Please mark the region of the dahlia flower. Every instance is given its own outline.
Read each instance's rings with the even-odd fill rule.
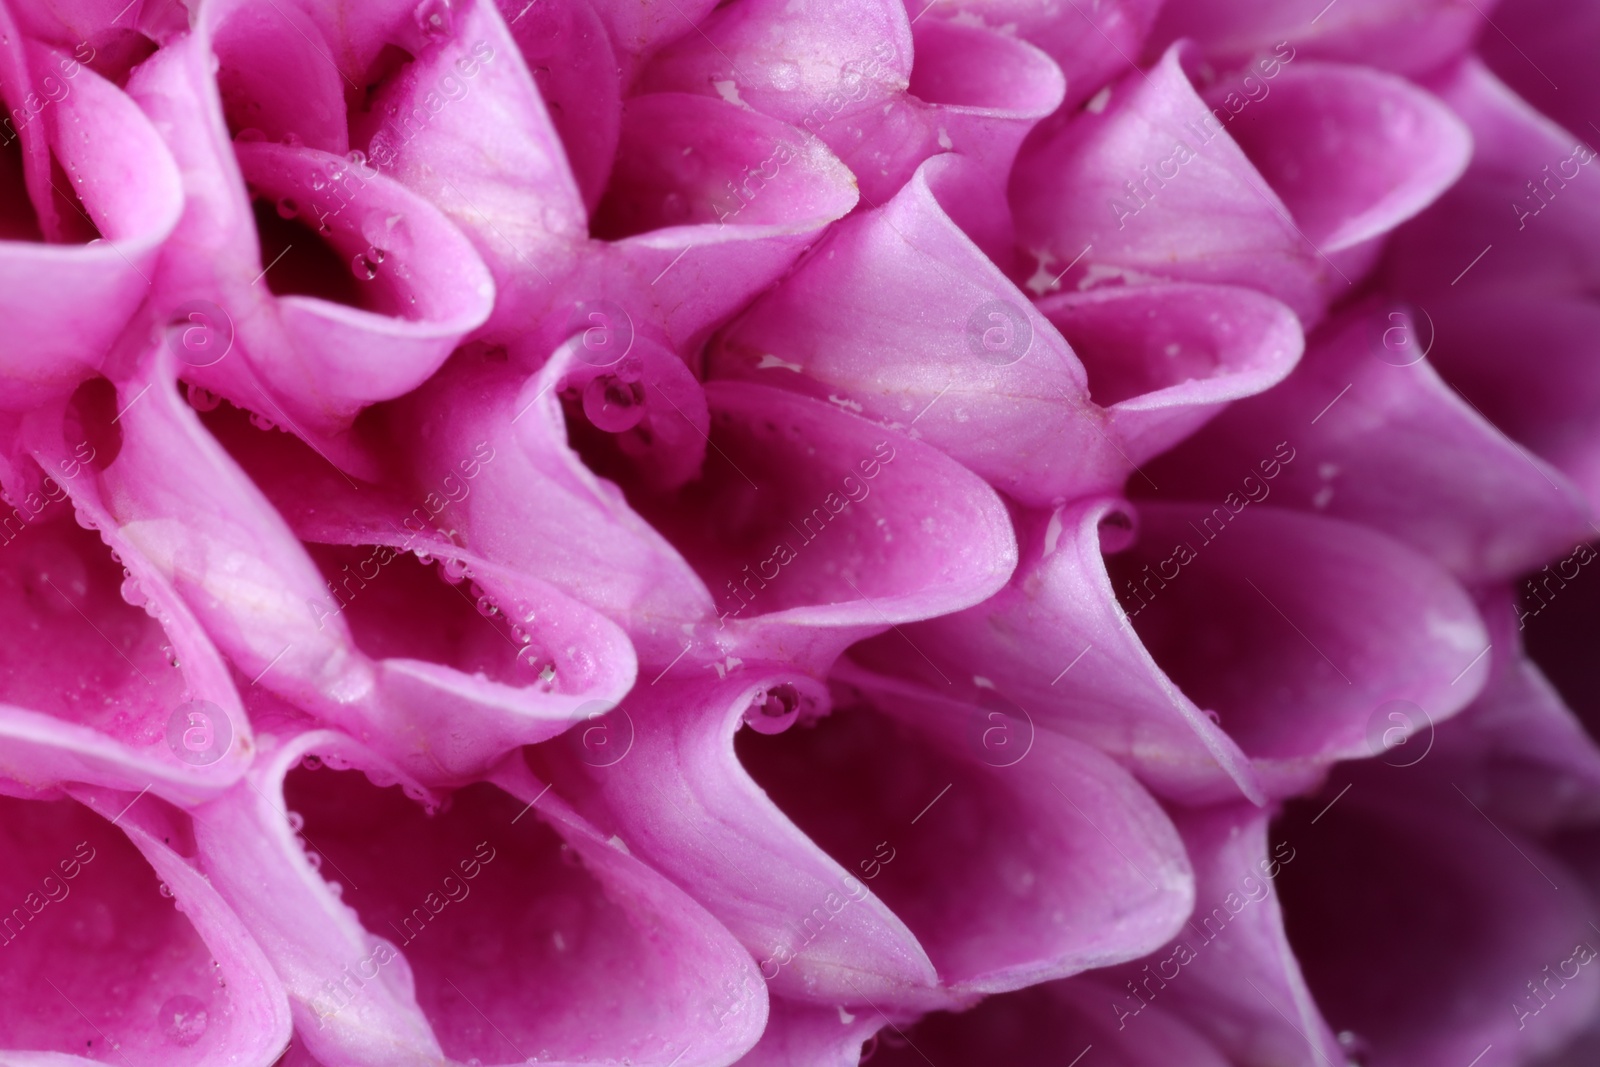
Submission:
[[[507,1064],[1332,1067],[1567,1067],[1600,1053],[1600,567],[1600,388],[1588,365],[1600,316],[1600,82],[1591,59],[1600,18],[1567,2],[1205,0],[0,0],[0,499],[0,1063],[377,1067]]]

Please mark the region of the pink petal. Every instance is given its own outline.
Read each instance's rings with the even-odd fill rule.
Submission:
[[[1299,235],[1288,209],[1192,88],[1175,45],[1149,72],[1133,72],[1111,85],[1108,100],[1098,111],[1083,111],[1064,124],[1053,126],[1025,146],[1011,179],[1010,198],[1021,244],[1038,255],[1048,253],[1056,263],[1076,266],[1066,281],[1122,277],[1138,283],[1151,277],[1241,285],[1260,290],[1288,304],[1304,319],[1316,317],[1334,269]]]
[[[33,1064],[119,1061],[134,1067],[230,1062],[269,1067],[290,1037],[289,1005],[262,952],[192,862],[193,834],[189,817],[153,798],[140,798],[131,774],[120,783],[124,791],[76,788],[70,800],[55,794],[36,799],[2,799],[7,897],[17,905],[8,916],[0,962],[0,985],[11,1007],[0,1027],[0,1054],[12,1062]]]
[[[765,1019],[765,994],[751,960],[695,904],[628,855],[627,846],[603,838],[521,770],[457,791],[446,807],[340,734],[312,733],[288,741],[252,769],[252,784],[205,808],[197,837],[203,869],[259,936],[287,986],[299,1033],[308,1050],[323,1064],[433,1063],[441,1057],[519,1063],[537,1049],[558,1063],[626,1056],[641,1064],[727,1064],[754,1042]],[[397,781],[437,813],[427,817],[414,800],[379,786]],[[297,766],[310,754],[327,763],[321,771]]]
[[[1120,999],[1112,1010],[1127,1031],[1143,1025],[1145,1014],[1157,1009],[1172,1012],[1207,1038],[1233,1062],[1253,1066],[1310,1067],[1341,1062],[1346,1058],[1312,996],[1285,931],[1285,922],[1294,923],[1292,896],[1286,900],[1275,879],[1305,873],[1308,858],[1323,846],[1312,828],[1291,834],[1269,829],[1268,813],[1242,804],[1187,811],[1174,816],[1197,872],[1197,907],[1185,930],[1171,943],[1147,959],[1106,973],[1106,984],[1120,983]]]
[[[1205,101],[1214,109],[1225,108],[1229,116],[1228,132],[1289,208],[1302,235],[1326,256],[1344,252],[1387,232],[1428,206],[1463,173],[1471,152],[1471,137],[1461,122],[1436,99],[1403,79],[1356,66],[1303,62],[1285,68],[1271,81],[1251,75],[1222,81],[1205,89]]]
[[[1188,870],[1164,816],[1133,782],[1095,751],[1041,732],[1001,776],[977,739],[987,725],[982,710],[856,672],[847,673],[831,714],[817,721],[820,696],[776,676],[671,685],[631,697],[613,727],[634,741],[624,756],[605,757],[559,741],[535,758],[552,767],[557,785],[700,900],[757,956],[775,992],[814,1003],[908,1007],[961,1003],[974,993],[1012,988],[1137,955],[1167,937],[1188,909]],[[1146,875],[1112,864],[1104,833],[1113,835]],[[895,753],[892,772],[865,773],[886,751]],[[760,738],[795,721],[801,724],[781,740]],[[950,848],[970,858],[956,872],[949,869]],[[1068,872],[1094,870],[1093,888]]]
[[[1484,686],[1489,671],[1481,656],[1490,641],[1472,601],[1441,567],[1367,528],[1250,502],[1256,491],[1246,484],[1251,499],[1233,491],[1218,505],[1147,504],[1140,508],[1140,536],[1132,551],[1112,558],[1112,574],[1126,586],[1125,605],[1140,637],[1162,668],[1198,705],[1216,710],[1222,727],[1251,758],[1270,792],[1286,796],[1315,784],[1333,761],[1372,754],[1369,726],[1389,702],[1407,701],[1438,723],[1466,706]]]
[[[1300,368],[1271,393],[1237,403],[1210,426],[1146,470],[1164,492],[1214,500],[1235,489],[1243,476],[1279,472],[1266,491],[1275,504],[1359,522],[1404,541],[1466,579],[1503,578],[1532,568],[1580,539],[1588,528],[1588,506],[1564,476],[1511,443],[1442,381],[1430,362],[1437,331],[1432,315],[1398,305],[1367,303],[1351,308],[1319,329]],[[1283,465],[1272,459],[1275,442],[1292,442],[1296,461]]]
[[[1019,36],[1055,59],[1066,79],[1066,107],[1074,109],[1114,77],[1133,67],[1151,27],[1162,4],[1159,0],[1103,0],[1087,5],[1070,0],[1064,4],[1059,2],[1032,3],[1025,0],[941,0],[937,5],[923,0],[912,0],[904,5],[916,20],[945,18],[964,23],[975,17],[985,25]]]
[[[819,251],[723,332],[709,354],[709,373],[782,386],[837,402],[876,420],[907,428],[1025,503],[1041,504],[1118,486],[1135,465],[1195,428],[1224,400],[1264,389],[1286,373],[1299,353],[1299,327],[1287,309],[1257,294],[1218,287],[1176,286],[1052,297],[1035,309],[947,214],[947,205],[960,205],[961,162],[942,159],[928,162],[886,208],[860,214],[834,227]],[[1050,323],[1085,345],[1085,365]]]
[[[1034,517],[1022,528],[1022,567],[1007,588],[974,608],[905,628],[906,637],[887,635],[854,649],[851,656],[876,668],[942,687],[950,685],[976,703],[992,685],[1013,720],[1020,708],[1027,724],[1060,733],[1107,753],[1158,794],[1191,803],[1245,796],[1261,799],[1260,785],[1243,751],[1167,678],[1125,622],[1102,554],[1125,547],[1133,522],[1124,505],[1101,500],[1068,506],[1047,518]],[[996,733],[990,741],[1009,740]]]
[[[17,215],[1,224],[6,240],[0,243],[0,285],[9,335],[0,364],[6,378],[0,405],[20,411],[65,391],[99,367],[105,350],[147,294],[161,246],[176,225],[184,202],[178,172],[150,121],[121,90],[65,53],[24,45],[12,29],[9,43],[0,48],[0,92],[27,117],[24,99],[46,100],[37,115],[8,137],[22,140],[26,194],[21,187],[8,194],[8,211]],[[98,239],[91,245],[37,243],[40,230],[55,242],[80,233]],[[61,181],[69,181],[70,198],[57,191]],[[52,161],[69,177],[52,178]],[[32,211],[16,207],[32,200]]]
[[[1152,52],[1183,36],[1197,40],[1208,59],[1226,68],[1275,50],[1288,53],[1361,64],[1408,75],[1424,73],[1470,48],[1483,20],[1499,5],[1491,0],[1345,0],[1318,10],[1316,4],[1286,5],[1266,0],[1190,0],[1186,3],[1164,5],[1151,38]]]
[[[1286,306],[1250,290],[1233,287],[1175,284],[1101,289],[1046,297],[1039,304],[1040,311],[1060,330],[1084,365],[1092,399],[1110,412],[1109,432],[1119,443],[1129,463],[1137,465],[1182,441],[1223,410],[1227,402],[1261,393],[1278,384],[1293,369],[1305,344],[1298,321]]]

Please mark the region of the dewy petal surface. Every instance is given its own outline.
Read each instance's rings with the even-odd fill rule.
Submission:
[[[1589,505],[1561,473],[1515,445],[1441,379],[1430,358],[1439,334],[1430,315],[1408,305],[1364,303],[1332,318],[1312,336],[1309,351],[1295,372],[1269,394],[1236,402],[1219,418],[1147,468],[1150,477],[1167,491],[1193,497],[1221,497],[1248,475],[1262,481],[1254,467],[1271,456],[1277,441],[1292,441],[1297,458],[1266,489],[1275,504],[1358,522],[1408,542],[1467,580],[1503,578],[1531,568],[1583,538],[1591,523]]]
[[[831,713],[817,720],[817,695],[780,676],[670,685],[628,699],[607,729],[624,731],[634,744],[614,762],[558,740],[534,758],[582,811],[674,878],[730,927],[755,956],[776,993],[822,1005],[921,1007],[970,1002],[974,993],[1004,990],[1138,955],[1167,937],[1190,907],[1190,874],[1168,820],[1130,777],[1092,749],[1041,731],[1015,759],[992,761],[980,738],[990,724],[982,709],[854,671],[842,674]],[[803,724],[772,738],[760,719],[775,699],[794,709]],[[1109,866],[1108,833],[1145,873]],[[948,867],[953,851],[969,857],[956,877]]]
[[[193,863],[193,830],[188,816],[127,786],[138,779],[130,775],[115,789],[75,787],[71,799],[53,791],[37,797],[18,797],[13,784],[2,784],[0,845],[9,911],[0,948],[0,984],[10,1006],[0,1026],[0,1058],[16,1063],[85,1064],[113,1061],[133,1065],[198,1065],[222,1060],[261,1067],[272,1064],[288,1040],[290,1019],[284,994],[264,955]]]
[[[431,796],[378,758],[334,733],[310,733],[290,739],[253,768],[251,782],[206,808],[199,843],[202,866],[264,943],[290,993],[299,1035],[328,1067],[351,1063],[525,1062],[530,1047],[558,1062],[584,1061],[593,1055],[627,1056],[640,1064],[728,1064],[755,1041],[766,1016],[766,996],[752,960],[698,907],[516,768],[443,798]],[[306,755],[317,755],[320,769],[300,765]]]

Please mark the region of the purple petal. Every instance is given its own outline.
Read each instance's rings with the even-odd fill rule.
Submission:
[[[906,638],[892,634],[861,646],[851,655],[877,668],[945,687],[953,682],[934,662],[945,664],[959,691],[976,702],[990,685],[1040,726],[1093,746],[1113,757],[1157,793],[1193,803],[1246,795],[1259,800],[1261,787],[1242,750],[1168,679],[1124,620],[1102,553],[1125,546],[1133,523],[1126,509],[1106,500],[1071,506],[1024,527],[1023,567],[1009,586],[977,607],[906,628]]]
[[[124,791],[77,788],[69,800],[57,794],[35,799],[3,798],[5,892],[16,908],[8,914],[0,957],[0,985],[11,1007],[0,1027],[0,1055],[17,1064],[120,1062],[134,1067],[231,1062],[269,1067],[289,1040],[290,1020],[284,993],[260,949],[193,863],[193,834],[189,817],[151,797],[141,798],[131,774],[119,783]]]
[[[1441,567],[1367,528],[1260,505],[1233,491],[1219,505],[1145,505],[1140,508],[1140,537],[1131,551],[1111,558],[1111,568],[1135,628],[1158,664],[1199,706],[1216,710],[1222,727],[1252,759],[1271,793],[1282,796],[1313,786],[1334,760],[1370,755],[1369,724],[1388,702],[1406,701],[1437,723],[1461,710],[1483,689],[1489,670],[1481,655],[1490,643],[1482,621],[1466,594]]]
[[[660,686],[630,698],[622,719],[634,745],[614,763],[576,745],[552,742],[536,757],[583,810],[705,903],[757,957],[775,992],[823,1005],[933,1006],[970,1001],[972,993],[1008,989],[1137,955],[1168,937],[1189,907],[1187,867],[1166,818],[1130,778],[1093,750],[1041,731],[1003,772],[984,759],[984,710],[851,672],[831,714],[817,720],[822,697],[778,676]],[[1105,834],[1113,835],[1138,870],[1118,862]],[[865,773],[892,752],[893,772]],[[948,848],[971,857],[953,872]],[[784,731],[800,721],[783,739],[756,736]]]
[[[1352,308],[1319,328],[1299,369],[1269,394],[1239,402],[1195,437],[1147,469],[1150,476],[1166,492],[1214,500],[1235,489],[1246,475],[1262,486],[1261,474],[1276,469],[1280,477],[1256,491],[1270,494],[1273,503],[1362,523],[1407,542],[1466,579],[1503,578],[1532,568],[1582,538],[1588,527],[1588,505],[1563,475],[1512,444],[1445,384],[1427,359],[1435,333],[1432,316],[1401,306],[1369,303]],[[1271,458],[1277,441],[1292,441],[1296,461],[1281,465]]]
[[[302,1041],[324,1065],[436,1062],[442,1052],[454,1059],[520,1063],[528,1049],[541,1050],[558,1062],[626,1056],[641,1064],[726,1064],[754,1042],[765,1019],[765,992],[749,957],[699,908],[628,854],[627,845],[602,837],[522,770],[455,792],[446,808],[355,743],[330,732],[296,736],[254,766],[250,784],[204,808],[197,840],[205,872],[262,939],[286,985]],[[298,766],[307,754],[319,757],[325,769]],[[398,778],[409,797],[392,789]],[[438,813],[426,816],[417,799]]]
[[[1370,1048],[1373,1067],[1404,1064],[1445,1067],[1481,1057],[1482,1065],[1523,1064],[1559,1047],[1600,1008],[1600,975],[1579,963],[1593,959],[1592,906],[1578,877],[1536,843],[1475,809],[1468,797],[1444,783],[1429,796],[1406,795],[1389,785],[1407,770],[1368,763],[1346,780],[1349,792],[1312,825],[1306,819],[1329,803],[1327,798],[1306,802],[1283,829],[1297,845],[1297,860],[1285,866],[1279,886],[1289,933],[1309,984],[1331,1025],[1358,1034]],[[1396,889],[1448,885],[1449,893]],[[1384,966],[1371,966],[1377,952]]]
[[[1464,4],[1454,0],[1341,0],[1318,10],[1316,4],[1286,5],[1267,0],[1193,0],[1163,5],[1151,38],[1152,52],[1181,37],[1193,38],[1201,45],[1208,59],[1225,69],[1291,44],[1291,54],[1356,63],[1409,75],[1423,73],[1468,50],[1488,13],[1499,5],[1489,0]]]

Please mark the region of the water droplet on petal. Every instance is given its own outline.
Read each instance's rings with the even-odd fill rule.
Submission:
[[[476,607],[479,614],[489,618],[499,614],[499,609],[488,596],[484,595],[478,597],[476,601]]]
[[[303,830],[305,821],[303,814],[293,811],[287,812],[287,822],[292,832],[299,835]]]
[[[158,883],[158,890],[162,898],[171,899],[175,896],[172,890],[164,881]]]
[[[285,196],[279,199],[276,204],[276,209],[279,216],[285,219],[293,219],[299,214],[299,205],[294,198]]]
[[[414,10],[415,21],[426,38],[435,39],[446,37],[452,32],[453,19],[448,0],[422,0]]]
[[[357,278],[364,281],[373,279],[377,275],[378,266],[366,251],[358,254],[352,259],[352,271]]]
[[[1364,1067],[1369,1061],[1371,1054],[1370,1046],[1362,1037],[1353,1031],[1344,1030],[1335,1035],[1349,1067]]]
[[[121,597],[129,604],[136,607],[142,607],[147,603],[148,599],[138,581],[135,577],[130,575],[125,577],[121,585]]]
[[[270,419],[258,412],[251,412],[249,420],[253,426],[259,430],[266,431],[274,430],[277,426]]]
[[[582,396],[583,411],[590,422],[599,429],[613,433],[623,432],[636,426],[645,414],[644,389],[641,383],[623,381],[612,374],[598,375],[585,386]]]
[[[798,719],[801,702],[799,691],[792,684],[784,683],[756,695],[744,714],[744,721],[761,734],[777,734],[786,730]]]
[[[181,1047],[191,1047],[204,1035],[208,1024],[208,1013],[204,1003],[192,995],[180,994],[167,999],[158,1011],[158,1022],[165,1039]]]
[[[453,584],[457,584],[469,576],[469,569],[466,562],[458,558],[450,557],[442,559],[439,575]]]
[[[198,386],[191,384],[186,384],[186,392],[188,403],[197,411],[206,412],[214,410],[220,405],[221,399],[218,395]]]

